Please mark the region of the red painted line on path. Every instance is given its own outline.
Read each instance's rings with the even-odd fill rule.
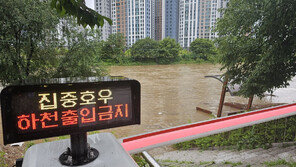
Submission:
[[[130,151],[158,144],[167,142],[178,139],[187,137],[212,131],[231,127],[258,121],[278,116],[295,112],[296,115],[296,102],[295,104],[291,104],[277,107],[260,110],[232,116],[221,118],[216,119],[204,122],[196,123],[191,124],[158,131],[140,135],[124,139],[122,145],[126,151]]]

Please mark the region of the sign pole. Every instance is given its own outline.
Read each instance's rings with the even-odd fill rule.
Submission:
[[[79,164],[83,163],[85,159],[87,159],[88,148],[87,145],[87,134],[85,133],[80,133],[78,134],[72,134],[70,135],[71,141],[71,148],[72,160],[78,164]]]
[[[82,133],[71,134],[70,137],[71,145],[71,149],[69,148],[62,154],[61,154],[59,159],[61,163],[62,164],[67,166],[78,165],[83,165],[93,161],[94,160],[98,157],[99,153],[95,148],[92,148],[88,145],[87,140],[87,134],[86,132],[82,132]]]
[[[35,163],[35,167],[44,166],[60,166],[61,164],[67,166],[77,166],[95,162],[102,163],[100,159],[113,157],[113,152],[109,152],[108,157],[104,147],[109,144],[98,142],[94,142],[90,137],[87,137],[87,132],[91,131],[111,128],[136,124],[140,124],[140,84],[138,81],[119,76],[114,77],[100,77],[78,78],[61,78],[53,79],[37,82],[27,82],[23,84],[8,86],[2,90],[0,96],[4,144],[5,144],[64,135],[70,135],[70,140],[68,139],[63,141],[36,146],[38,153],[32,151],[30,154],[34,160],[24,162],[27,167],[32,167],[36,159],[43,159]],[[120,164],[120,161],[110,163]],[[98,149],[102,156],[98,158],[99,154]],[[134,162],[128,160],[127,163]],[[126,167],[132,165],[122,165]],[[99,146],[93,144],[97,143]]]

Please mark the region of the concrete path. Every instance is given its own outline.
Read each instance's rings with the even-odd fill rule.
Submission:
[[[197,149],[185,150],[170,150],[170,151],[157,154],[152,154],[157,161],[163,166],[171,166],[169,167],[177,166],[175,167],[182,166],[186,167],[205,166],[213,167],[216,166],[250,166],[254,167],[265,166],[296,166],[296,148],[295,144],[291,146],[275,146],[269,149],[264,149],[260,148],[258,149],[238,151],[232,150],[210,150],[202,151]],[[268,161],[270,165],[266,164]]]

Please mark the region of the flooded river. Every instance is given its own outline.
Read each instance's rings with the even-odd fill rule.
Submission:
[[[101,131],[106,131],[114,133],[119,138],[157,130],[194,122],[210,119],[211,115],[196,110],[196,106],[217,113],[222,87],[222,83],[212,78],[206,78],[203,76],[222,74],[220,71],[220,66],[207,64],[197,65],[191,64],[193,65],[161,65],[139,66],[115,66],[110,68],[110,74],[114,76],[123,76],[138,80],[141,84],[141,125],[136,125],[110,129]],[[291,83],[290,87],[283,89],[279,89],[273,93],[277,96],[264,98],[261,100],[254,98],[253,104],[278,103],[291,103],[296,101],[296,78],[294,78]],[[244,104],[248,104],[248,99],[231,95],[227,92],[225,102],[235,102]],[[223,106],[223,112],[224,114],[230,111],[236,111],[239,109]]]
[[[137,125],[112,129],[108,130],[114,133],[118,137],[123,137],[170,127],[204,120],[212,118],[209,114],[203,113],[200,111],[195,111],[197,106],[217,113],[222,87],[222,83],[212,78],[206,78],[203,76],[222,74],[220,71],[220,66],[207,64],[201,65],[196,65],[162,65],[140,66],[115,66],[110,68],[110,74],[114,76],[123,76],[138,80],[141,84],[141,125]],[[253,104],[261,104],[274,102],[281,103],[289,103],[296,99],[294,92],[294,97],[288,97],[287,94],[292,91],[296,92],[296,80],[293,81],[292,88],[281,91],[276,91],[274,95],[281,95],[281,98],[276,96],[272,98],[268,97],[261,100],[255,97]],[[225,102],[235,102],[247,104],[248,100],[244,98],[235,96],[231,96],[227,92]],[[238,110],[230,107],[224,106],[223,111],[225,113]]]

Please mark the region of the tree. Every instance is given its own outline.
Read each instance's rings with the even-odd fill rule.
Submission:
[[[100,54],[102,45],[100,41],[100,30],[96,29],[85,29],[82,31],[76,28],[79,26],[73,22],[73,18],[69,17],[64,23],[64,31],[63,36],[67,45],[66,50],[60,49],[62,51],[58,58],[58,63],[56,68],[56,72],[54,72],[54,77],[89,77],[106,75],[107,73],[106,69],[102,66]]]
[[[31,0],[0,0],[0,10],[2,11],[0,14],[0,56],[1,54],[0,63],[0,81],[3,83],[10,83],[17,80],[21,81],[22,80],[29,77],[33,72],[35,76],[39,75],[39,71],[35,68],[39,62],[37,61],[33,63],[33,60],[40,58],[38,54],[43,53],[46,47],[48,59],[43,63],[51,63],[50,58],[52,58],[55,45],[56,44],[51,42],[57,40],[57,32],[55,28],[58,22],[58,20],[54,13],[48,7],[48,3]]]
[[[197,39],[193,41],[190,45],[190,50],[193,54],[193,58],[196,59],[201,59],[207,61],[208,61],[214,58],[212,57],[217,55],[217,52],[213,42],[211,40],[207,39],[197,38]]]
[[[186,49],[182,49],[181,51],[180,49],[179,55],[181,58],[182,59],[187,61],[192,60],[192,55],[191,57],[192,53]]]
[[[240,94],[247,97],[254,95],[262,97],[264,92],[271,91],[276,88],[284,87],[288,85],[288,81],[296,74],[296,24],[296,1],[292,0],[251,0],[247,1],[243,0],[233,0],[229,2],[228,7],[224,12],[224,17],[218,22],[217,31],[220,37],[217,41],[222,57],[221,62],[226,72],[225,74],[235,83],[242,83]]]
[[[152,39],[147,37],[148,38],[138,40],[135,44],[134,43],[131,49],[131,53],[132,57],[135,61],[146,62],[156,62],[156,59],[158,56],[159,43],[156,41]]]
[[[159,42],[159,47],[158,52],[157,63],[164,64],[166,64],[180,60],[179,59],[179,51],[182,49],[179,43],[178,44],[175,40],[168,37],[164,39]]]
[[[108,41],[101,42],[103,43],[102,46],[101,50],[102,58],[105,61],[112,61],[118,63],[123,61],[124,57],[125,43],[125,39],[124,35],[120,33],[115,33],[117,34],[110,34],[107,40]]]
[[[85,28],[87,24],[88,25],[93,28],[96,24],[99,27],[103,27],[104,23],[104,19],[105,20],[111,25],[112,24],[112,20],[111,19],[101,15],[95,11],[90,8],[87,7],[85,3],[85,0],[51,0],[51,7],[56,9],[57,12],[62,16],[64,16],[66,14],[76,17],[78,25],[83,25]]]
[[[56,13],[48,8],[48,3],[44,1],[26,0],[0,0],[0,22],[2,26],[0,26],[0,82],[4,84],[16,82],[20,82],[27,79],[35,78],[42,79],[54,77],[85,76],[99,76],[105,73],[102,67],[98,65],[99,59],[97,50],[100,36],[98,35],[97,30],[89,30],[83,31],[73,22],[71,18],[63,18],[63,25],[60,21]]]

